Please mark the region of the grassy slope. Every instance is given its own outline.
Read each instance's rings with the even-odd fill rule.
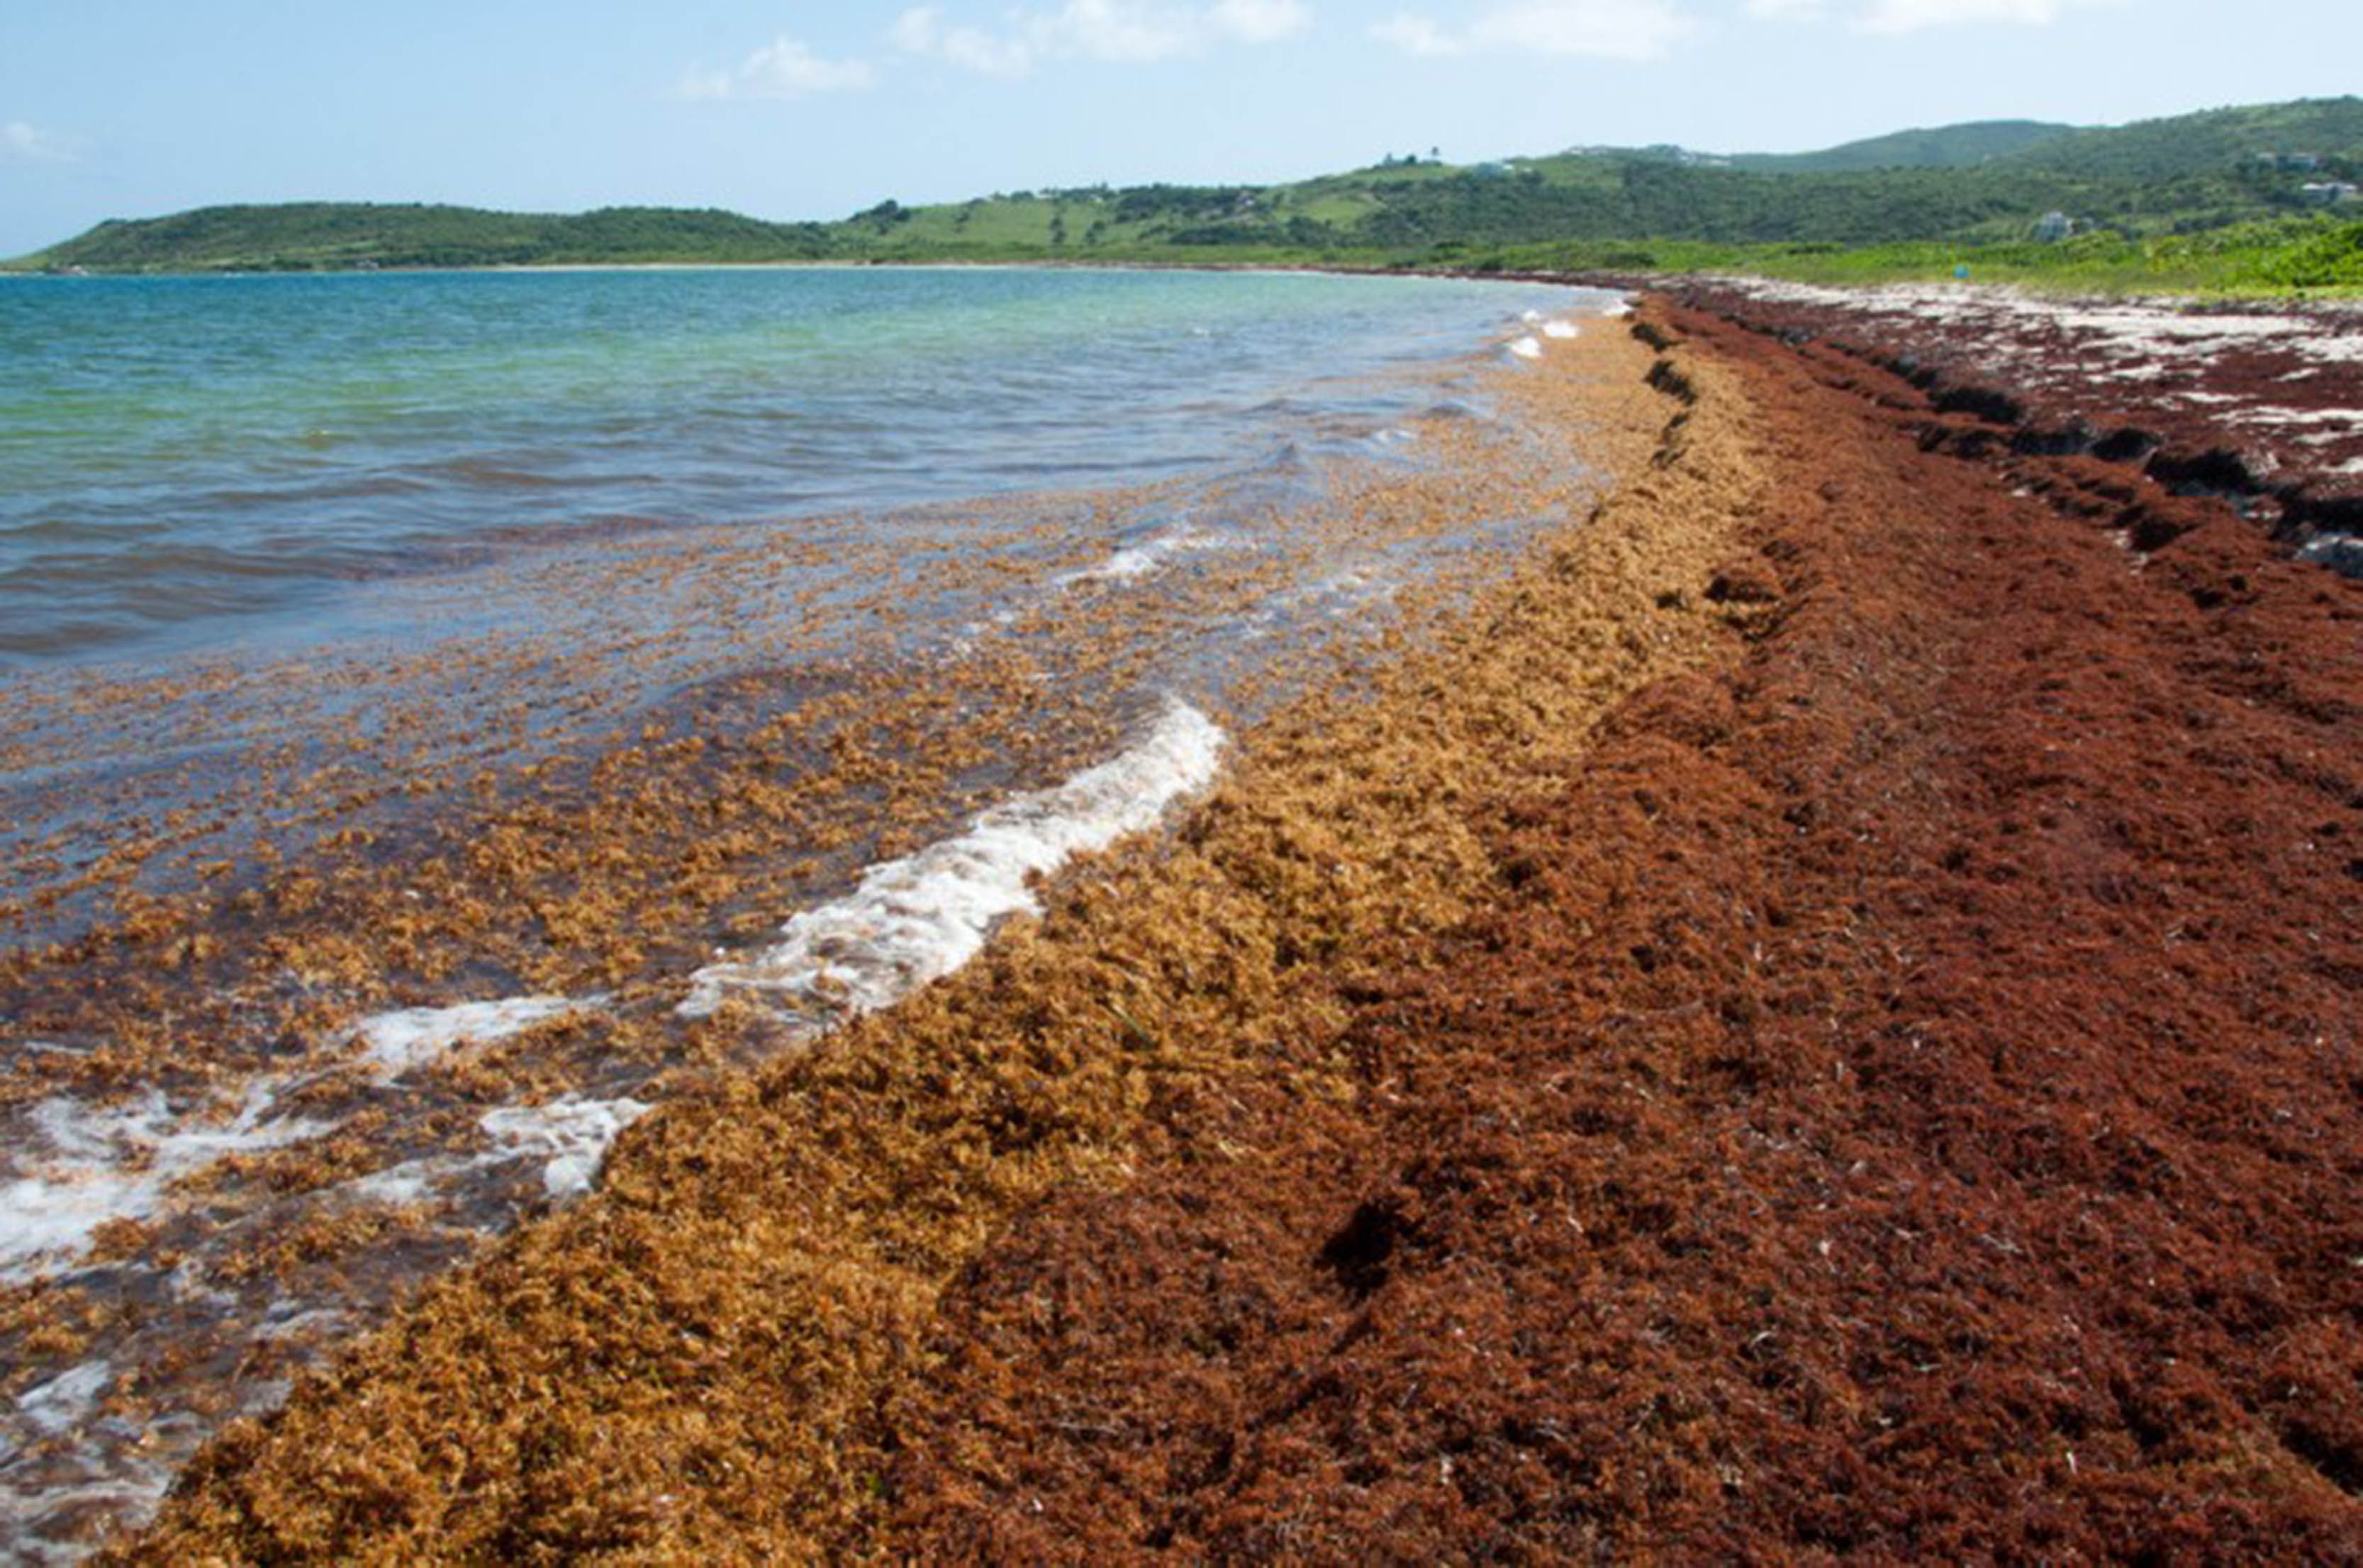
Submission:
[[[2258,154],[2312,153],[2351,162],[2363,151],[2363,98],[2349,97],[2215,109],[2104,129],[2089,129],[2025,149],[2010,160],[2018,166],[2106,179],[2149,180],[2170,178],[2254,160]],[[2300,180],[2322,176],[2299,173]]]
[[[2025,120],[2003,120],[1964,124],[1927,129],[1914,128],[1803,154],[1737,154],[1728,160],[1733,167],[1777,172],[1836,171],[1900,167],[1966,167],[1988,162],[2075,132],[2079,127]]]
[[[1926,242],[1857,247],[1639,242],[1510,247],[1481,258],[1481,265],[1510,271],[1645,273],[1741,272],[1827,284],[1950,281],[1965,267],[1971,280],[2058,292],[2103,293],[2209,293],[2280,296],[2294,293],[2363,294],[2363,223],[2291,219],[2143,240],[2095,233],[2057,246],[2028,242],[1980,245]]]

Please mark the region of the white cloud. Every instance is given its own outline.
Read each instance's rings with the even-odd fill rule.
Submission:
[[[782,35],[749,54],[735,70],[688,72],[680,83],[681,96],[698,99],[787,98],[817,94],[864,90],[875,85],[876,73],[867,62],[857,61],[832,61],[822,58],[800,40]]]
[[[1469,45],[1463,38],[1448,34],[1431,19],[1406,14],[1401,14],[1375,26],[1371,30],[1373,37],[1410,54],[1424,56],[1447,56],[1468,52]]]
[[[1270,44],[1309,30],[1313,15],[1305,0],[1220,0],[1204,6],[1162,3],[1159,0],[1064,0],[1054,8],[1012,12],[1004,31],[947,23],[943,7],[929,6],[904,11],[888,35],[897,48],[986,74],[1018,77],[1044,60],[1080,59],[1114,62],[1146,63],[1195,55],[1218,43]]]
[[[1812,21],[1821,19],[1827,12],[1826,0],[1745,0],[1745,10],[1749,16],[1761,19],[1780,21]]]
[[[904,12],[890,33],[891,42],[906,52],[938,57],[957,66],[988,75],[1022,76],[1032,68],[1033,50],[1020,40],[1001,38],[975,27],[945,26],[941,7],[926,6]]]
[[[1997,23],[2040,26],[2055,23],[2067,11],[2080,4],[2110,3],[2113,0],[1871,0],[1853,24],[1861,30],[1877,33],[1903,33],[1937,27]]]
[[[1208,25],[1217,33],[1248,43],[1272,43],[1310,31],[1313,22],[1312,11],[1302,0],[1221,0],[1207,15]]]
[[[1026,31],[1038,52],[1048,55],[1069,55],[1110,61],[1149,62],[1192,53],[1198,48],[1200,19],[1195,13],[1124,0],[1067,0],[1056,12],[1026,18]]]
[[[1660,58],[1695,31],[1695,24],[1670,0],[1522,0],[1485,10],[1465,28],[1450,28],[1426,17],[1403,12],[1371,29],[1374,38],[1414,55],[1446,56],[1494,51],[1642,61]]]
[[[0,122],[0,162],[68,162],[80,157],[78,145],[60,136],[41,130],[25,121]]]

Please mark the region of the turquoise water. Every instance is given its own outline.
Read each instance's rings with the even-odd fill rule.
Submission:
[[[0,661],[20,668],[170,655],[296,629],[327,632],[370,580],[450,569],[594,529],[764,521],[1025,491],[1098,488],[1271,463],[1309,444],[1349,442],[1381,426],[1411,392],[1389,372],[1469,350],[1566,291],[1472,282],[1262,274],[856,269],[12,281],[0,283]]]

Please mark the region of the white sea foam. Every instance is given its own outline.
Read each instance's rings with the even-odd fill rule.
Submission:
[[[129,1478],[36,1488],[28,1495],[0,1495],[0,1538],[8,1543],[10,1562],[28,1564],[73,1564],[86,1560],[96,1548],[85,1536],[90,1513],[105,1510],[121,1524],[135,1527],[147,1521],[170,1486],[174,1472],[166,1465],[150,1462],[131,1464]],[[63,1520],[67,1529],[54,1537],[48,1531]]]
[[[1017,797],[980,815],[967,832],[903,858],[872,866],[848,897],[793,916],[782,929],[781,942],[744,961],[717,963],[697,971],[680,1010],[686,1017],[704,1017],[734,992],[761,996],[812,1023],[884,1007],[963,964],[981,948],[993,926],[1007,915],[1037,908],[1027,878],[1155,823],[1170,803],[1213,780],[1225,740],[1222,731],[1196,709],[1176,702],[1146,738],[1115,757],[1046,790]]]
[[[85,1362],[17,1397],[17,1411],[21,1419],[13,1435],[0,1435],[0,1466],[17,1457],[10,1443],[26,1439],[61,1445],[21,1468],[10,1466],[0,1485],[0,1551],[7,1562],[71,1564],[85,1561],[96,1547],[88,1533],[94,1514],[105,1513],[117,1528],[137,1528],[150,1518],[173,1480],[175,1470],[227,1417],[260,1414],[283,1403],[289,1386],[282,1380],[258,1379],[241,1385],[232,1407],[209,1417],[186,1408],[157,1411],[137,1421],[103,1412],[101,1397],[120,1375],[113,1363],[98,1359]],[[88,1449],[89,1434],[113,1428],[116,1436],[137,1433],[137,1447],[116,1447],[102,1456]]]
[[[104,1358],[84,1362],[19,1395],[16,1402],[19,1412],[40,1432],[52,1435],[76,1425],[93,1409],[98,1398],[115,1377],[114,1366]]]
[[[80,1255],[99,1226],[116,1219],[147,1220],[163,1210],[172,1183],[228,1154],[286,1145],[327,1131],[330,1124],[294,1118],[269,1118],[281,1080],[268,1079],[250,1084],[236,1114],[225,1121],[199,1108],[176,1110],[160,1089],[125,1106],[94,1109],[66,1099],[49,1099],[34,1108],[28,1120],[49,1152],[17,1151],[18,1176],[0,1187],[0,1279],[21,1279]]]
[[[268,1341],[317,1341],[349,1329],[354,1320],[350,1313],[338,1309],[316,1307],[291,1298],[276,1301],[255,1330],[256,1338]]]
[[[123,1105],[95,1108],[62,1098],[42,1101],[28,1116],[34,1137],[13,1154],[17,1175],[0,1184],[0,1280],[19,1280],[78,1260],[100,1226],[116,1220],[150,1220],[166,1210],[172,1185],[228,1155],[283,1146],[331,1131],[336,1122],[271,1114],[281,1094],[304,1079],[272,1076],[250,1082],[234,1112],[216,1105],[175,1106],[159,1088]],[[382,1014],[361,1021],[353,1033],[362,1047],[360,1058],[382,1082],[390,1082],[464,1041],[494,1042],[551,1017],[596,1004],[604,999],[532,997]],[[425,1184],[410,1185],[390,1174],[370,1196],[389,1203],[424,1196]]]
[[[1392,602],[1403,585],[1402,575],[1378,562],[1345,565],[1312,581],[1298,584],[1275,595],[1259,610],[1252,624],[1257,635],[1270,635],[1287,625],[1315,617],[1333,621],[1364,617]]]
[[[479,1173],[524,1159],[540,1159],[543,1188],[553,1200],[569,1201],[589,1191],[608,1147],[623,1130],[654,1107],[633,1099],[593,1099],[569,1094],[537,1106],[505,1105],[483,1113],[477,1125],[494,1143],[490,1151],[468,1154],[439,1154],[413,1159],[340,1184],[337,1191],[350,1200],[403,1208],[431,1199]]]
[[[1562,340],[1573,339],[1579,337],[1581,329],[1576,323],[1564,319],[1553,319],[1541,324],[1540,331],[1545,337]]]
[[[363,1047],[360,1060],[369,1066],[381,1082],[390,1082],[439,1056],[462,1042],[493,1043],[514,1035],[537,1023],[594,1005],[600,999],[539,996],[467,1003],[438,1009],[410,1009],[379,1014],[362,1021],[353,1032]]]
[[[1225,739],[1219,728],[1195,709],[1176,703],[1138,745],[1053,789],[1018,797],[982,814],[965,834],[869,869],[851,896],[791,918],[779,944],[745,962],[715,964],[694,973],[682,1014],[704,1017],[733,990],[763,994],[812,1021],[882,1007],[967,961],[1000,918],[1035,906],[1026,878],[1154,823],[1170,802],[1212,779]],[[650,1106],[630,1099],[595,1100],[569,1096],[535,1107],[505,1107],[484,1113],[478,1124],[497,1148],[484,1156],[416,1159],[343,1184],[345,1195],[365,1201],[399,1205],[422,1201],[455,1177],[522,1157],[541,1158],[543,1187],[554,1200],[568,1200],[589,1190],[611,1142]],[[363,1057],[388,1081],[461,1041],[495,1039],[601,999],[535,997],[378,1015],[357,1027]]]
[[[1054,580],[1062,589],[1090,582],[1130,582],[1156,574],[1185,553],[1226,547],[1227,541],[1184,525],[1115,549],[1104,562],[1063,575]]]
[[[1508,351],[1515,357],[1525,359],[1539,359],[1543,353],[1542,343],[1536,337],[1528,334],[1512,341],[1507,346]]]
[[[498,1159],[547,1155],[541,1173],[545,1190],[553,1200],[567,1201],[588,1192],[609,1146],[623,1131],[652,1108],[635,1099],[591,1100],[568,1095],[536,1107],[506,1107],[487,1113],[479,1120],[481,1128],[502,1146]]]
[[[428,1156],[405,1162],[340,1184],[336,1190],[349,1198],[392,1208],[405,1208],[428,1199],[445,1177],[474,1168],[472,1161],[445,1156]]]

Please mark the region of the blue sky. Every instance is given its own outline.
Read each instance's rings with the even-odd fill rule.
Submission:
[[[1796,150],[1912,126],[2002,116],[2112,123],[2202,107],[2363,90],[2363,6],[2343,0],[943,0],[918,6],[667,0],[422,0],[365,8],[303,0],[10,0],[0,15],[0,255],[33,250],[110,216],[145,216],[221,201],[418,200],[560,212],[620,203],[723,206],[769,218],[837,217],[890,196],[908,204],[1055,184],[1286,180],[1435,147],[1459,161],[1585,144],[1671,141],[1712,150]]]

